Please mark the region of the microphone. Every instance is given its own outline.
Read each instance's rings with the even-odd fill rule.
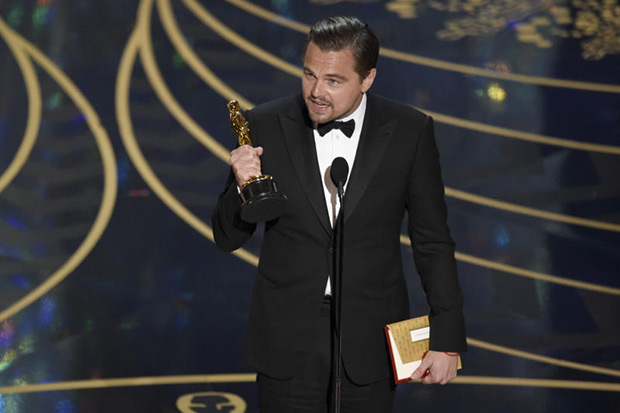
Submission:
[[[335,328],[332,333],[333,337],[336,342],[335,398],[335,412],[340,413],[341,375],[342,348],[342,289],[343,265],[343,252],[344,246],[343,242],[344,218],[343,187],[347,180],[349,168],[347,161],[343,157],[338,157],[333,160],[330,171],[330,175],[334,184],[338,189],[338,195],[340,202],[340,210],[336,220],[334,238],[334,272],[332,294],[334,298],[335,318]]]
[[[341,157],[338,157],[333,160],[330,171],[330,175],[333,182],[336,187],[337,187],[340,194],[343,192],[343,187],[347,180],[349,168],[348,164],[345,159]]]

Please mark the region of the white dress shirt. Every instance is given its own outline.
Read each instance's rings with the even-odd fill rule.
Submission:
[[[336,119],[339,121],[348,121],[352,119],[355,121],[355,128],[353,134],[349,139],[340,129],[333,129],[321,137],[316,128],[313,130],[317,155],[318,163],[322,178],[324,191],[328,213],[332,227],[333,227],[338,213],[340,209],[340,204],[337,193],[337,188],[333,183],[330,175],[331,165],[334,159],[338,157],[343,157],[349,166],[349,174],[344,187],[345,193],[348,182],[348,178],[353,167],[354,161],[360,138],[366,108],[367,98],[365,93],[358,107],[351,115],[341,119]],[[329,277],[324,294],[331,295],[331,285]]]

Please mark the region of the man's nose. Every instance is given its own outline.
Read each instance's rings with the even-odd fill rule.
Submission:
[[[315,81],[312,88],[312,94],[315,98],[316,97],[322,96],[323,90],[323,89],[321,86],[321,82],[317,81]]]

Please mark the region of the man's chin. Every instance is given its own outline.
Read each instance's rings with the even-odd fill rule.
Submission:
[[[311,109],[311,103],[306,102],[306,104],[308,111],[309,116],[312,121],[318,124],[322,124],[330,121],[334,119],[333,118],[331,111],[317,111],[313,109]]]
[[[330,114],[317,114],[310,111],[309,110],[309,115],[311,120],[315,123],[318,124],[323,124],[333,120],[330,116]]]

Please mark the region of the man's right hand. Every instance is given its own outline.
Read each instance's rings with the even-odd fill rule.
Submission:
[[[238,187],[242,188],[243,184],[252,177],[256,177],[261,175],[261,166],[260,157],[263,152],[263,147],[254,147],[247,145],[243,145],[230,152],[230,162],[237,181]]]

